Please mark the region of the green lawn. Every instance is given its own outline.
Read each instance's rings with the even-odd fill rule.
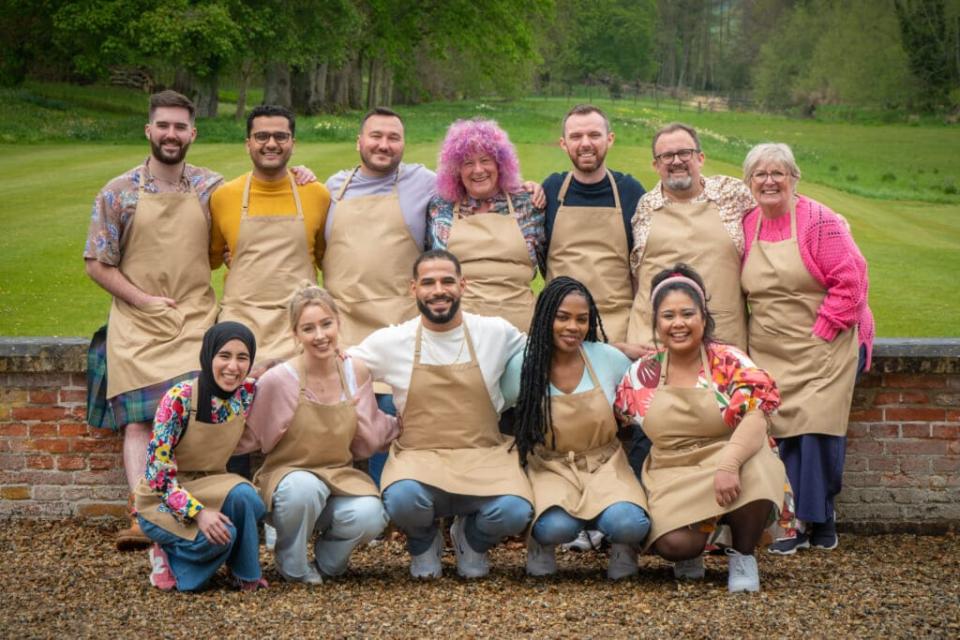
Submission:
[[[141,161],[147,152],[146,143],[118,145],[74,144],[0,145],[0,195],[5,203],[0,211],[0,335],[88,335],[106,319],[109,296],[91,283],[84,273],[81,256],[93,196],[111,178]],[[828,204],[847,217],[860,246],[870,263],[872,304],[881,336],[960,336],[960,302],[956,280],[960,267],[960,224],[958,207],[952,204],[871,199],[804,181],[800,190]],[[300,143],[294,159],[311,167],[322,178],[357,161],[353,143]],[[230,178],[248,169],[249,161],[241,144],[205,144],[199,141],[189,153],[192,163],[213,167]],[[565,157],[544,131],[547,144],[518,144],[525,177],[538,180],[568,165]],[[648,187],[656,181],[649,163],[649,144],[629,144],[624,135],[609,156],[611,167],[633,173]],[[438,146],[436,142],[408,145],[406,159],[434,166]],[[737,174],[737,167],[708,158],[707,172]]]

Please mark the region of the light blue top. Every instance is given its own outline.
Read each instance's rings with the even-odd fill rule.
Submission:
[[[608,402],[613,403],[617,386],[632,363],[621,351],[607,344],[598,342],[584,342],[583,346],[588,358],[594,369]],[[519,394],[523,354],[522,350],[511,358],[500,381],[501,391],[508,407],[515,406]],[[573,393],[580,393],[591,390],[593,386],[587,367],[584,367],[584,372],[579,384]],[[550,389],[551,395],[567,395],[551,384]]]

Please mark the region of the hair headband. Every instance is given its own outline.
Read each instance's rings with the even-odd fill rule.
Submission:
[[[651,294],[651,301],[655,300],[658,292],[666,286],[671,284],[680,283],[686,284],[699,294],[700,298],[702,304],[706,305],[706,298],[703,289],[692,279],[679,273],[675,273],[662,281],[654,288]]]

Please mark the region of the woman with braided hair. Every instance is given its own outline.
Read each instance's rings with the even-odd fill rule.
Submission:
[[[616,385],[631,363],[621,352],[605,343],[601,320],[592,296],[582,283],[568,277],[557,277],[543,291],[537,301],[525,351],[511,359],[500,385],[507,400],[517,402],[516,443],[535,494],[535,517],[528,545],[527,574],[546,575],[556,572],[555,545],[573,541],[585,528],[597,529],[610,539],[612,544],[607,576],[615,580],[638,573],[635,547],[644,541],[649,528],[643,491],[617,438],[617,424],[612,407]]]

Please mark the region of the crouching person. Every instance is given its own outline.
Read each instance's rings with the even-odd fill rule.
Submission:
[[[151,563],[150,583],[161,590],[195,591],[203,588],[222,565],[227,564],[234,584],[241,590],[254,590],[267,586],[260,569],[258,525],[266,510],[254,487],[241,476],[226,472],[227,459],[233,454],[244,431],[246,416],[254,396],[254,382],[246,379],[256,351],[254,335],[242,323],[226,322],[212,326],[204,335],[200,355],[201,372],[198,379],[180,383],[171,388],[159,403],[147,452],[146,475],[136,488],[135,499],[141,529],[154,543],[149,552]]]
[[[288,581],[320,584],[325,576],[337,576],[347,571],[350,554],[357,546],[371,541],[382,532],[388,520],[375,485],[367,474],[355,469],[352,463],[387,447],[398,431],[397,419],[378,411],[369,371],[361,361],[338,352],[339,315],[333,298],[322,288],[307,282],[292,298],[289,311],[292,330],[300,354],[268,371],[258,382],[257,401],[250,413],[248,430],[239,448],[241,452],[258,449],[267,455],[254,480],[269,510],[267,519],[277,530],[275,557],[278,572]],[[313,563],[308,558],[308,546],[316,533]]]

